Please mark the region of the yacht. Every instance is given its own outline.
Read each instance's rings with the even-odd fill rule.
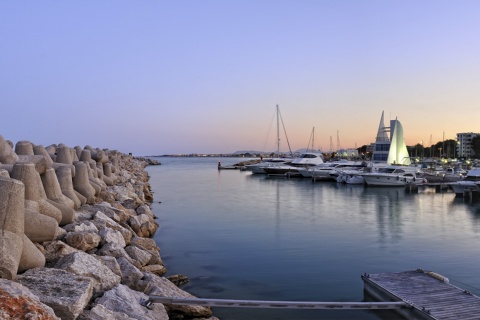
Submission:
[[[378,172],[365,173],[361,175],[368,186],[404,186],[408,183],[422,184],[428,182],[423,178],[418,176],[420,173],[420,169],[415,166],[388,165],[378,169]]]
[[[318,152],[304,152],[294,159],[293,161],[278,165],[273,165],[263,168],[267,174],[279,174],[294,173],[298,173],[299,168],[306,167],[317,166],[323,164],[323,157],[322,153]]]
[[[464,191],[480,191],[480,168],[472,168],[472,169],[468,171],[465,177],[462,181],[458,181],[450,183],[448,184],[450,185],[457,196],[462,196],[464,195]]]
[[[293,158],[273,158],[269,159],[266,159],[261,162],[255,164],[247,165],[245,167],[247,171],[250,171],[254,174],[266,174],[266,172],[264,168],[277,165],[282,165],[291,162]]]

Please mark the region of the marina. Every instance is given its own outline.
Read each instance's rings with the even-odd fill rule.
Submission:
[[[365,302],[362,274],[392,273],[419,268],[435,271],[449,278],[450,283],[478,295],[480,283],[477,277],[480,251],[476,245],[480,239],[480,204],[457,196],[449,189],[436,192],[434,185],[411,193],[402,188],[369,187],[332,182],[312,183],[311,179],[275,178],[239,170],[217,170],[216,165],[220,159],[225,165],[240,162],[234,158],[160,158],[162,165],[148,168],[155,197],[160,203],[153,203],[152,210],[159,218],[160,230],[154,238],[162,249],[162,256],[170,274],[182,273],[188,276],[191,281],[182,288],[202,299],[215,299],[283,301]],[[369,320],[404,319],[390,310],[333,310],[221,308],[213,307],[215,315],[222,319],[358,319]]]

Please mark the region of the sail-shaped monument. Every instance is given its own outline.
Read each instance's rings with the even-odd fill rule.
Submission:
[[[386,127],[384,124],[384,111],[382,111],[381,117],[377,133],[374,150],[372,156],[372,161],[377,163],[382,162],[389,164],[410,165],[411,163],[403,135],[403,128],[400,122],[396,119],[390,121],[390,127]]]

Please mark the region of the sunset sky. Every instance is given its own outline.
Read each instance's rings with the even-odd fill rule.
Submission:
[[[46,146],[55,143],[115,149],[140,155],[184,153],[227,153],[242,150],[275,151],[275,125],[272,121],[276,105],[279,105],[292,149],[305,148],[315,126],[315,147],[330,150],[330,137],[337,146],[337,133],[342,147],[359,147],[374,141],[382,111],[387,122],[396,117],[402,122],[407,145],[434,142],[455,138],[457,132],[480,132],[480,1],[438,1],[323,0],[135,1],[110,0],[100,1],[1,1],[0,6],[0,135],[14,142],[25,140]],[[282,149],[288,149],[282,137]]]

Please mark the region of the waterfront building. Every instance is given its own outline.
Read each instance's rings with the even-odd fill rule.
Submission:
[[[471,142],[474,137],[480,136],[480,133],[477,133],[469,132],[467,133],[457,133],[457,139],[456,154],[457,154],[459,158],[464,158],[468,159],[473,157],[475,154],[474,150],[473,150]]]

